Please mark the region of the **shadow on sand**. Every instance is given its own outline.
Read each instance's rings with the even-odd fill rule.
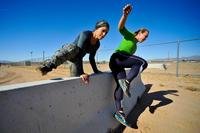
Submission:
[[[165,97],[165,95],[169,95],[180,96],[177,94],[175,94],[179,91],[175,90],[164,90],[153,92],[149,92],[152,86],[152,84],[149,84],[145,85],[146,89],[140,100],[138,100],[137,104],[135,106],[131,111],[127,117],[127,120],[131,127],[138,130],[137,121],[139,117],[144,111],[147,107],[149,107],[149,111],[153,114],[156,110],[156,109],[160,107],[165,106],[173,102],[174,101],[170,99]],[[111,131],[113,133],[122,133],[123,131],[126,127],[124,125],[120,124],[118,127]],[[157,100],[161,102],[157,103],[159,104],[153,105],[152,106],[153,100]]]

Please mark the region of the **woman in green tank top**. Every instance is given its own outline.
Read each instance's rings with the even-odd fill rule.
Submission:
[[[123,14],[119,22],[118,27],[119,31],[123,37],[123,38],[116,50],[111,56],[109,65],[113,75],[117,84],[117,86],[114,95],[116,109],[115,118],[122,123],[122,124],[127,125],[127,123],[125,119],[125,115],[122,108],[121,103],[124,94],[129,97],[131,96],[130,92],[129,91],[129,85],[132,80],[141,72],[146,68],[147,68],[147,61],[146,61],[142,58],[134,55],[137,49],[137,45],[138,41],[140,43],[144,41],[148,36],[149,32],[147,29],[143,28],[133,33],[126,29],[125,24],[126,21],[128,16],[132,9],[132,5],[128,4],[123,8]],[[125,68],[130,68],[130,70],[126,76]]]

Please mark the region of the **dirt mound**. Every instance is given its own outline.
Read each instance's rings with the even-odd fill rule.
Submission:
[[[12,81],[18,79],[16,78],[20,78],[20,75],[18,75],[14,72],[10,72],[4,71],[5,72],[1,72],[0,75],[0,84],[4,84]]]

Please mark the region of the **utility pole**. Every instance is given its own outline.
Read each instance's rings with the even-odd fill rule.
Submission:
[[[170,59],[169,50],[168,53],[168,62]]]
[[[43,51],[43,63],[45,59],[45,51]]]
[[[178,39],[177,44],[177,60],[176,73],[176,77],[180,76],[179,75],[179,49],[180,41]]]
[[[33,51],[31,51],[30,54],[31,54],[31,58],[30,60],[32,63],[32,57]]]

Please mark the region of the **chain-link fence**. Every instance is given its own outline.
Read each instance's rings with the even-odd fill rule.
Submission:
[[[164,67],[163,68],[163,72],[173,74],[177,76],[183,75],[185,76],[189,75],[196,76],[200,76],[200,38],[193,38],[195,39],[182,40],[153,44],[142,45],[138,45],[138,48],[136,54],[137,55],[145,59],[150,63],[148,64],[157,64],[156,66]],[[109,58],[114,51],[114,49],[100,49],[96,57],[96,60],[100,62],[105,61],[109,61]],[[156,72],[158,71],[154,70],[152,70]]]
[[[168,73],[177,75],[175,76],[183,75],[187,75],[200,76],[200,38],[194,38],[196,39],[180,40],[174,41],[161,43],[153,44],[140,45],[139,43],[137,51],[135,54],[145,59],[150,63],[148,64],[163,64],[164,69],[163,72]],[[107,64],[108,66],[109,59],[111,55],[115,50],[116,49],[102,49],[100,48],[97,53],[95,59],[96,57],[96,59],[97,64]],[[44,51],[41,58],[31,58],[24,61],[15,62],[9,63],[12,65],[25,65],[27,66],[32,65],[36,65],[40,64],[45,60],[51,58],[50,56],[45,56]],[[84,61],[88,63],[88,56],[87,54],[85,58],[84,56]]]

